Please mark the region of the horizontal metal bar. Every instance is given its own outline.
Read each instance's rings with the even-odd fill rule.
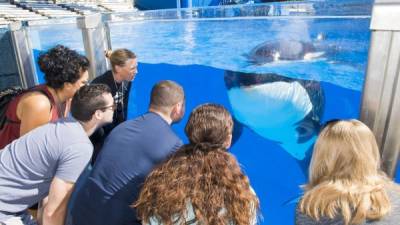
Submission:
[[[399,1],[395,1],[391,0],[393,1],[383,1],[380,3],[376,3],[373,7],[372,15],[371,24],[370,28],[373,30],[383,30],[400,31],[400,3]]]
[[[71,18],[63,18],[51,19],[47,19],[35,21],[27,21],[27,24],[25,25],[32,26],[41,26],[48,25],[65,24],[76,24],[76,21],[77,17],[73,17]]]

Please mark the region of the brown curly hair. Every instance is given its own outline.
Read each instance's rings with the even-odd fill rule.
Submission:
[[[218,225],[232,222],[236,225],[249,225],[255,221],[259,205],[258,198],[252,190],[247,177],[242,171],[235,157],[226,151],[230,144],[233,122],[229,113],[224,107],[213,104],[205,104],[198,107],[192,112],[185,128],[185,132],[189,139],[190,143],[182,147],[164,163],[151,172],[144,184],[138,199],[133,207],[137,207],[137,216],[143,220],[144,224],[148,223],[150,218],[154,217],[165,225],[184,224],[187,220],[187,203],[192,204],[196,220],[200,224]]]

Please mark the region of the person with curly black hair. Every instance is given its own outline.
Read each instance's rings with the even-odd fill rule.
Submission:
[[[14,98],[8,105],[6,114],[7,122],[0,132],[1,139],[0,142],[0,149],[31,130],[37,127],[66,116],[69,110],[68,103],[78,89],[88,82],[88,74],[89,62],[87,58],[73,50],[61,45],[57,45],[40,55],[38,63],[41,71],[45,74],[46,83],[41,85],[36,86]]]

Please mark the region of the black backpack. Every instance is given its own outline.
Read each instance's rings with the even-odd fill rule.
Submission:
[[[42,90],[35,90],[34,88],[28,89],[24,89],[20,87],[9,87],[0,91],[0,130],[2,130],[6,123],[11,122],[7,117],[6,114],[8,107],[8,105],[14,98],[23,93],[31,91],[36,91],[40,92],[46,96],[50,101],[50,96],[48,96],[47,92],[46,92]]]

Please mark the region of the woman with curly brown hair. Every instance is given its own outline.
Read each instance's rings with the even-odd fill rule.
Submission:
[[[9,143],[35,128],[50,122],[53,122],[66,116],[69,111],[68,102],[70,101],[77,90],[88,82],[88,76],[89,62],[86,57],[73,50],[61,45],[58,45],[43,53],[38,57],[38,62],[40,69],[44,74],[45,84],[38,85],[15,97],[7,106],[6,116],[7,120],[6,124],[0,130],[0,149],[4,148]]]
[[[194,109],[185,128],[185,132],[189,139],[189,144],[183,146],[167,161],[151,172],[144,184],[138,200],[135,205],[138,217],[142,220],[142,224],[159,224],[170,225],[189,224],[193,223],[214,225],[221,224],[250,225],[256,223],[256,216],[259,205],[258,199],[251,187],[248,178],[242,171],[235,157],[226,151],[231,145],[233,122],[231,116],[224,107],[213,104],[205,104]]]

